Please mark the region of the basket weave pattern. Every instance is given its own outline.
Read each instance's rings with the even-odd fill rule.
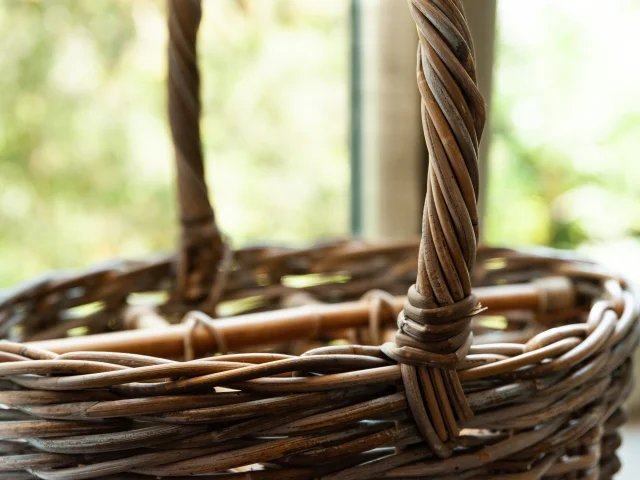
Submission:
[[[302,250],[260,246],[231,252],[219,233],[206,191],[198,125],[200,110],[195,50],[200,2],[171,0],[169,4],[169,110],[176,153],[178,188],[183,233],[178,254],[139,262],[114,262],[80,274],[56,273],[17,288],[0,300],[0,334],[18,342],[0,341],[0,446],[0,478],[93,479],[209,478],[214,479],[510,479],[611,478],[618,469],[619,428],[626,420],[621,406],[632,387],[631,355],[638,341],[638,295],[627,281],[584,259],[556,252],[477,248],[478,147],[485,119],[485,106],[476,85],[473,45],[460,0],[409,0],[418,33],[417,76],[429,162],[422,236],[418,241],[375,246],[358,240],[337,241]],[[227,319],[212,319],[221,303],[233,304],[243,315]],[[152,308],[135,306],[137,296],[151,292],[165,300]],[[57,340],[75,326],[93,335],[120,329],[118,333]],[[256,354],[251,348],[271,345]]]

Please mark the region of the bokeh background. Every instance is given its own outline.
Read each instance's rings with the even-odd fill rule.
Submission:
[[[0,216],[0,286],[8,286],[50,269],[82,266],[114,256],[134,256],[171,249],[176,236],[171,151],[165,117],[166,32],[163,1],[154,0],[77,2],[69,0],[6,0],[0,3]],[[579,0],[499,0],[498,9],[487,214],[483,232],[489,244],[541,244],[581,250],[628,270],[640,265],[640,168],[637,161],[640,132],[640,56],[637,51],[640,4],[633,0],[610,0],[607,5]],[[209,181],[220,224],[238,246],[258,240],[296,243],[349,234],[349,2],[345,0],[216,0],[206,2],[200,44],[203,81],[203,130]]]
[[[165,77],[167,32],[164,1],[0,1],[0,224],[3,230],[0,239],[0,286],[8,286],[52,268],[79,267],[114,256],[137,256],[172,248],[176,239],[172,152],[166,119]],[[292,243],[345,234],[349,229],[348,76],[348,1],[254,1],[216,0],[206,2],[199,43],[203,83],[203,136],[212,193],[220,224],[237,246],[260,239]]]

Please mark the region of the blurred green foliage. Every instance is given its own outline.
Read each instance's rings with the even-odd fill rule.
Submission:
[[[499,27],[492,107],[492,128],[486,230],[487,243],[540,244],[563,248],[573,248],[587,244],[609,244],[624,237],[635,236],[640,230],[640,168],[636,160],[640,135],[640,58],[637,49],[640,44],[640,3],[633,0],[614,0],[601,4],[576,0],[523,2],[515,0],[498,0]]]
[[[0,286],[7,286],[50,269],[82,266],[114,256],[136,256],[172,248],[176,237],[171,146],[165,121],[166,29],[162,0],[96,1],[50,0],[7,0],[0,3],[0,225]],[[490,181],[485,231],[488,242],[515,245],[534,243],[569,248],[637,235],[640,230],[640,169],[636,161],[640,131],[640,38],[640,4],[634,0],[611,0],[605,4],[580,0],[500,0],[498,40],[492,112]],[[295,242],[347,234],[349,209],[348,98],[348,0],[210,0],[205,2],[200,41],[204,115],[202,126],[210,186],[220,225],[238,245],[259,240]]]
[[[117,1],[11,0],[0,3],[0,89],[0,253],[0,285],[7,286],[50,269],[82,266],[114,256],[137,256],[172,248],[176,239],[172,155],[165,118],[166,22],[162,0]],[[257,240],[299,241],[347,234],[349,167],[347,145],[347,5],[346,1],[217,0],[205,2],[199,45],[203,82],[203,136],[208,164],[208,178],[220,225],[238,245]]]

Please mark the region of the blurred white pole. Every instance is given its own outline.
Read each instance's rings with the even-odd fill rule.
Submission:
[[[419,233],[423,197],[425,148],[422,133],[419,110],[419,95],[416,85],[415,71],[417,36],[414,23],[410,15],[406,2],[394,0],[354,0],[359,3],[361,26],[360,48],[361,84],[360,120],[361,186],[361,232],[365,237],[389,239],[402,238]]]
[[[355,126],[352,141],[355,159],[354,174],[354,230],[367,238],[386,239],[403,238],[419,234],[426,186],[426,164],[427,154],[421,126],[419,97],[415,72],[417,33],[406,2],[397,0],[354,0],[352,14],[357,15],[353,54],[358,56],[355,60],[352,104],[356,106],[353,122]],[[495,23],[495,0],[464,0],[476,48],[480,88],[488,102],[490,93]],[[485,130],[484,142],[481,149],[481,173],[483,181],[486,177],[486,160],[489,132]],[[481,213],[484,203],[484,187],[481,193]]]
[[[496,24],[496,0],[463,0],[465,10],[475,46],[478,84],[486,103],[490,108],[493,75],[494,51]],[[488,170],[488,156],[491,133],[491,117],[489,108],[488,120],[484,132],[479,153],[481,186],[479,202],[480,228],[481,239],[483,237],[483,219],[485,219],[488,178],[490,174]]]

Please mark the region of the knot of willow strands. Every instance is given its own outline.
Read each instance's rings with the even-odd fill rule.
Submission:
[[[398,331],[396,335],[395,343],[387,343],[381,347],[386,355],[400,363],[419,366],[424,365],[438,367],[455,368],[466,356],[472,344],[471,318],[484,310],[478,302],[477,297],[471,294],[459,302],[441,307],[429,308],[427,298],[419,294],[414,284],[409,290],[403,309],[398,316]]]
[[[221,236],[222,240],[222,257],[218,265],[218,271],[214,279],[208,296],[201,306],[201,310],[214,317],[217,316],[216,308],[224,293],[228,283],[229,277],[233,269],[234,255],[234,250],[232,249],[226,236]]]
[[[185,315],[182,321],[185,325],[185,330],[183,339],[184,349],[184,361],[190,361],[196,359],[194,342],[195,330],[199,327],[205,328],[215,342],[215,352],[222,354],[228,353],[227,343],[223,334],[217,327],[215,320],[204,313],[200,311],[191,311]]]
[[[189,301],[201,299],[207,293],[208,285],[215,279],[216,267],[222,254],[222,239],[216,225],[213,210],[209,201],[204,172],[203,156],[199,125],[201,109],[200,96],[200,77],[197,62],[196,40],[202,14],[200,0],[169,0],[168,4],[169,32],[168,63],[168,105],[170,125],[175,151],[178,196],[182,228],[180,253],[177,272],[176,293],[181,298]]]
[[[476,83],[474,51],[461,0],[409,0],[409,7],[417,28],[419,40],[417,55],[417,81],[421,99],[421,116],[429,157],[426,197],[416,285],[410,288],[404,308],[399,317],[395,343],[385,344],[382,348],[386,354],[400,363],[404,385],[410,410],[423,438],[437,456],[444,458],[451,456],[459,433],[458,424],[469,419],[472,415],[455,368],[462,362],[472,344],[471,317],[482,310],[471,290],[471,273],[476,259],[478,228],[477,202],[479,190],[478,147],[485,120],[485,105]]]
[[[391,319],[395,316],[394,298],[391,294],[385,291],[377,289],[373,289],[366,292],[360,299],[367,302],[369,307],[368,324],[368,337],[366,343],[370,345],[379,345],[381,337],[380,327],[383,322],[383,317],[388,316],[387,318]]]

